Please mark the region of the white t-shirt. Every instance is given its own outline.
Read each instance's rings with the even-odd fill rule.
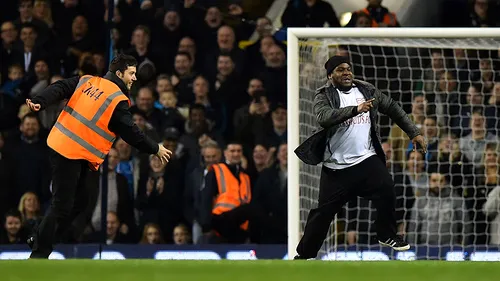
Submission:
[[[325,157],[332,156],[324,162],[324,166],[334,170],[347,168],[355,165],[361,162],[371,156],[376,155],[372,142],[370,132],[371,128],[370,113],[366,112],[349,119],[340,125],[334,135],[328,141],[325,153]],[[340,108],[351,106],[356,106],[366,101],[363,95],[357,87],[353,87],[347,92],[338,91],[340,100]]]

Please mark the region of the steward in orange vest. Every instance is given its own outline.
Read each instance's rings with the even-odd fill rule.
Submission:
[[[128,91],[135,80],[136,67],[137,63],[134,57],[123,55],[117,55],[110,64],[110,71],[103,77],[87,76],[65,79],[52,84],[31,100],[25,101],[32,111],[40,111],[52,104],[68,99],[67,104],[59,116],[48,137],[48,146],[52,149],[50,159],[52,170],[52,190],[53,194],[52,203],[48,212],[35,233],[28,239],[28,243],[32,250],[31,258],[48,258],[52,250],[53,244],[61,237],[52,237],[67,232],[74,218],[86,209],[89,196],[86,192],[95,192],[99,190],[98,186],[89,187],[86,178],[96,172],[104,160],[118,135],[128,143],[144,153],[154,154],[161,159],[163,163],[168,162],[171,152],[148,137],[134,124],[129,108],[130,102],[128,96]],[[84,227],[78,225],[77,229],[83,231]],[[77,237],[81,233],[74,233]],[[69,216],[75,213],[75,217]]]
[[[400,25],[395,14],[391,12],[385,7],[381,6],[381,0],[369,0],[369,6],[363,9],[353,12],[351,19],[347,25],[347,26],[352,27],[356,26],[356,22],[359,14],[364,14],[370,17],[372,21],[371,27],[399,27]]]
[[[204,233],[215,232],[230,243],[240,243],[246,239],[248,235],[248,219],[256,217],[257,213],[253,204],[250,204],[252,198],[250,177],[244,172],[240,166],[242,151],[242,145],[238,143],[232,142],[227,145],[224,154],[226,159],[226,163],[215,164],[210,167],[205,178],[205,186],[201,189],[200,200],[199,219]]]
[[[232,173],[226,164],[221,163],[212,165],[211,169],[213,169],[216,177],[218,189],[218,195],[214,201],[214,205],[212,210],[212,214],[219,215],[232,210],[244,204],[249,204],[251,199],[251,194],[250,177],[245,173],[241,171],[238,174],[238,178]],[[248,230],[248,221],[246,221],[239,227],[244,230]]]

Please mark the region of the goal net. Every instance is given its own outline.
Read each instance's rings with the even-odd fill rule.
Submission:
[[[288,30],[289,186],[289,259],[295,255],[297,243],[302,236],[309,210],[317,206],[321,165],[311,166],[301,162],[292,151],[319,128],[313,110],[313,101],[316,89],[327,82],[324,64],[331,55],[348,56],[352,64],[355,78],[371,83],[402,106],[421,130],[429,144],[429,152],[425,155],[413,152],[411,142],[398,126],[385,115],[379,114],[378,121],[384,149],[389,157],[388,168],[396,184],[398,230],[412,246],[411,251],[399,254],[377,244],[375,227],[376,211],[370,202],[359,198],[350,202],[333,220],[318,258],[327,260],[444,259],[450,260],[481,259],[483,252],[500,245],[500,232],[491,224],[500,209],[500,200],[490,197],[496,194],[499,198],[500,190],[493,191],[498,183],[493,184],[486,174],[491,162],[500,163],[485,156],[488,151],[498,153],[497,139],[499,124],[500,85],[499,64],[500,33],[487,29],[450,29],[443,31],[431,29],[312,29]],[[487,135],[474,141],[483,127]]]

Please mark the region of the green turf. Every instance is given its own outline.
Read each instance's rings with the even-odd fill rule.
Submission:
[[[130,281],[134,280],[147,281],[230,281],[275,281],[279,280],[288,281],[336,280],[341,281],[482,281],[489,281],[500,280],[500,263],[492,262],[446,262],[442,261],[430,262],[426,261],[404,262],[400,261],[380,262],[343,262],[309,261],[178,261],[138,260],[110,261],[75,260],[27,260],[23,261],[0,261],[0,281],[78,281],[82,280],[99,281]]]

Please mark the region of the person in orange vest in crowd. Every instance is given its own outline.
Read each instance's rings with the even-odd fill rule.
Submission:
[[[364,14],[370,17],[372,22],[370,27],[400,27],[400,25],[395,14],[391,12],[385,7],[381,6],[382,0],[367,0],[369,5],[365,8],[352,13],[352,17],[347,25],[349,27],[355,27],[357,20],[359,14]]]
[[[241,166],[242,154],[242,146],[240,142],[228,142],[224,151],[225,162],[212,165],[209,169],[205,178],[205,183],[200,192],[200,211],[199,220],[204,236],[202,240],[210,243],[216,240],[223,240],[220,242],[233,243],[244,243],[250,238],[249,223],[255,223],[261,226],[267,227],[272,229],[274,224],[271,218],[265,214],[262,208],[251,202],[252,197],[250,177],[243,170]]]
[[[128,92],[136,78],[136,69],[137,61],[133,57],[120,54],[113,59],[109,68],[109,72],[103,77],[92,76],[88,75],[61,80],[49,86],[31,100],[27,98],[26,103],[32,111],[38,112],[65,99],[69,99],[51,130],[46,143],[51,149],[50,159],[52,170],[52,199],[50,208],[37,229],[28,240],[28,245],[33,249],[30,258],[48,258],[53,249],[53,245],[69,229],[73,219],[80,213],[86,209],[88,203],[87,178],[97,172],[111,148],[117,136],[144,153],[155,154],[165,165],[169,160],[172,152],[158,144],[148,137],[134,124],[132,115],[129,111],[130,103]]]

